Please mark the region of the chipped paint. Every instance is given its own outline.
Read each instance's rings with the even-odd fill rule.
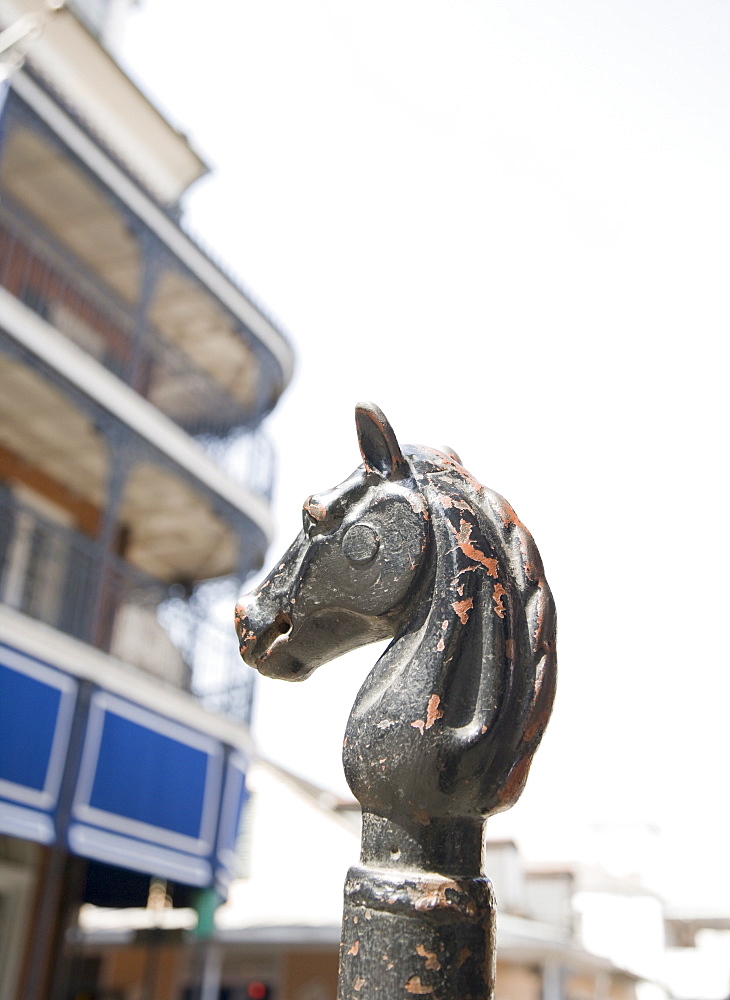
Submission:
[[[423,995],[432,994],[434,991],[434,987],[421,982],[420,976],[416,975],[412,975],[404,985],[404,989],[408,992],[415,995]]]
[[[320,522],[326,519],[327,515],[327,508],[324,506],[315,502],[313,498],[311,497],[304,503],[303,508],[316,522]]]
[[[477,907],[474,902],[463,890],[459,883],[451,879],[439,878],[427,883],[422,883],[418,891],[409,887],[406,892],[416,911],[449,910],[459,911],[472,918],[478,915]],[[450,898],[446,893],[451,893],[454,898]]]
[[[359,992],[366,983],[367,979],[360,977],[355,980],[353,985],[353,989]]]
[[[458,532],[451,523],[447,522],[452,531],[456,535],[457,546],[467,558],[484,567],[490,577],[496,579],[498,574],[498,562],[496,558],[486,556],[472,541],[471,536],[474,525],[461,518]]]
[[[430,729],[438,719],[442,718],[444,714],[440,707],[440,696],[433,693],[429,699],[427,707],[425,728]]]
[[[471,950],[467,947],[463,947],[460,952],[457,958],[456,963],[457,968],[461,968],[465,963],[472,955]]]
[[[505,783],[499,793],[500,800],[504,806],[511,804],[518,798],[525,784],[532,760],[532,753],[528,753],[514,765]]]
[[[470,505],[465,501],[456,499],[446,492],[440,491],[439,495],[444,508],[446,509],[453,508],[459,509],[465,511],[470,511]]]
[[[459,618],[462,625],[467,625],[469,618],[468,612],[473,608],[473,598],[467,598],[460,601],[456,601],[452,603],[452,607]]]
[[[425,720],[421,719],[418,719],[410,723],[411,727],[417,728],[422,736],[425,728]]]
[[[492,595],[494,606],[494,610],[498,617],[503,619],[506,611],[502,599],[507,593],[501,583],[498,582],[494,584]]]
[[[435,952],[429,952],[422,943],[416,946],[416,950],[417,954],[426,960],[425,963],[425,968],[428,970],[432,970],[437,971],[441,969],[441,965]]]
[[[356,940],[353,944],[348,950],[347,954],[354,956],[358,954],[360,946],[359,940]]]

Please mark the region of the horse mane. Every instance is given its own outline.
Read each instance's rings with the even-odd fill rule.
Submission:
[[[436,553],[436,566],[431,609],[422,636],[427,644],[435,638],[447,668],[458,658],[458,669],[444,671],[444,723],[466,739],[480,743],[480,760],[485,774],[493,773],[493,779],[481,794],[499,799],[488,807],[490,812],[508,808],[522,792],[532,758],[548,722],[555,691],[556,669],[555,646],[556,621],[553,601],[534,540],[505,499],[474,480],[454,456],[419,448],[410,455],[412,468],[429,510]],[[488,755],[483,740],[491,744]]]
[[[397,675],[415,694],[415,700],[424,705],[423,717],[409,722],[423,733],[438,722],[443,748],[442,789],[456,788],[465,781],[477,781],[480,811],[484,816],[507,809],[522,792],[532,758],[549,718],[555,691],[555,610],[534,540],[504,498],[475,481],[454,455],[420,447],[403,449],[419,494],[435,554],[420,583],[418,596],[411,603],[414,613],[384,653],[361,691],[362,710],[379,700],[387,715],[388,691]]]

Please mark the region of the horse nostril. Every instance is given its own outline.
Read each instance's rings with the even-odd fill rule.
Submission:
[[[284,612],[281,612],[276,616],[274,624],[276,629],[280,635],[288,634],[292,628],[292,624],[289,615]]]

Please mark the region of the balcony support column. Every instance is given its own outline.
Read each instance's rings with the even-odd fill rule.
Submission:
[[[113,568],[114,557],[119,554],[119,518],[122,499],[134,458],[132,444],[123,426],[111,421],[103,430],[107,448],[107,453],[110,458],[107,481],[106,503],[101,516],[98,536],[99,556],[96,587],[90,619],[90,641],[99,648],[108,649],[112,638],[116,590]]]
[[[129,361],[128,384],[143,396],[147,395],[151,368],[149,350],[150,337],[148,336],[149,314],[153,299],[163,268],[164,255],[158,242],[150,231],[141,226],[133,225],[140,253],[140,272],[139,295],[134,312],[134,337],[131,356]]]

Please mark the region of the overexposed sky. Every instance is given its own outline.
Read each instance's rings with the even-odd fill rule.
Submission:
[[[521,802],[489,827],[496,836],[517,832],[528,857],[626,856],[677,899],[729,900],[728,707],[730,700],[726,631],[728,537],[726,400],[730,210],[730,7],[722,0],[449,0],[368,0],[258,0],[143,0],[127,29],[124,57],[136,76],[216,169],[187,198],[187,219],[290,330],[299,361],[295,380],[268,426],[278,448],[277,536],[270,563],[298,531],[302,498],[343,480],[359,462],[352,415],[355,401],[371,398],[385,410],[402,441],[454,446],[476,478],[507,496],[536,538],[558,606],[560,683],[555,713]],[[338,757],[348,710],[377,650],[370,648],[327,665],[302,686],[260,681],[256,733],[263,751],[321,784],[345,790]]]

